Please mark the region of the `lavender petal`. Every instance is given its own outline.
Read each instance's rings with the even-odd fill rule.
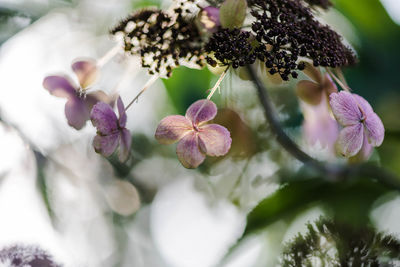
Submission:
[[[201,151],[210,156],[222,156],[227,154],[231,146],[232,140],[230,136],[230,132],[224,127],[220,125],[216,124],[210,124],[201,127],[198,135],[199,137],[199,144]]]
[[[364,133],[363,132],[363,126],[360,122],[358,124],[346,127],[341,130],[337,143],[337,147],[339,152],[344,156],[347,157],[351,157],[357,154],[360,150],[362,146],[363,142]]]
[[[128,158],[130,153],[131,141],[131,135],[130,133],[126,128],[122,129],[120,133],[119,146],[119,159],[121,162],[125,162]]]
[[[69,98],[76,95],[76,89],[73,85],[73,84],[67,77],[61,76],[47,76],[43,81],[43,87],[48,90],[51,94],[56,96],[61,97]]]
[[[96,79],[99,71],[96,65],[96,61],[91,59],[87,60],[83,60],[75,61],[71,66],[72,70],[74,71],[78,78],[79,83],[81,87],[82,88],[86,88],[92,84]]]
[[[102,91],[95,91],[95,92],[87,94],[84,100],[88,109],[88,110],[92,110],[93,106],[99,102],[103,102],[110,105],[111,106],[113,106],[113,99],[107,95],[107,94]]]
[[[206,122],[211,120],[215,117],[217,113],[217,109],[216,105],[212,101],[204,99],[197,101],[190,106],[187,110],[185,116],[192,122],[196,125],[200,124],[198,123]]]
[[[93,108],[91,112],[90,116],[92,123],[97,129],[97,131],[103,135],[108,135],[113,133],[117,131],[118,129],[118,119],[111,106],[103,102],[98,102]]]
[[[68,100],[65,106],[65,114],[69,125],[78,130],[82,129],[84,125],[85,127],[86,122],[89,118],[89,111],[86,106],[83,100],[75,96]]]
[[[198,142],[198,138],[197,134],[193,131],[194,132],[189,133],[183,137],[179,143],[178,143],[176,151],[178,158],[182,164],[185,168],[196,168],[203,162],[205,158],[205,154],[204,154],[200,151]]]
[[[119,138],[120,138],[120,134],[121,133],[117,132],[110,135],[103,135],[105,136],[100,135],[96,135],[93,141],[93,146],[96,152],[106,157],[107,157],[113,154],[117,147]]]
[[[171,115],[173,116],[168,116],[161,121],[158,126],[156,130],[155,137],[159,143],[164,144],[170,144],[174,143],[178,141],[185,135],[189,132],[193,130],[193,127],[190,121],[186,117],[179,115]]]
[[[346,126],[358,124],[362,117],[363,116],[358,106],[357,102],[351,93],[343,91],[337,93],[332,93],[330,96],[330,104],[334,115],[338,122],[344,126]]]
[[[373,114],[374,112],[370,104],[362,97],[356,94],[352,94],[355,99],[357,102],[357,103],[362,110],[362,111],[365,115],[367,117],[370,115],[368,114]]]
[[[369,114],[368,114],[366,119],[364,123],[366,130],[366,134],[368,138],[369,143],[373,146],[376,147],[381,145],[384,139],[384,135],[385,131],[384,126],[381,120],[376,113],[371,113]]]

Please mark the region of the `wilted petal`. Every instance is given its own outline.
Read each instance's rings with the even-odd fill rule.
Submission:
[[[364,134],[363,133],[363,126],[360,122],[358,124],[350,126],[348,126],[341,130],[337,143],[339,152],[344,156],[347,157],[351,157],[357,154],[360,150],[362,146]]]
[[[193,129],[191,122],[185,117],[180,115],[171,115],[173,116],[168,116],[161,121],[158,126],[155,135],[155,137],[159,143],[164,144],[170,144],[174,143],[178,141],[186,134]]]
[[[230,132],[224,127],[217,124],[212,124],[208,125],[202,126],[198,134],[199,138],[199,145],[202,151],[206,154],[210,156],[222,156],[228,153],[231,146],[232,140],[230,136]]]
[[[196,133],[195,132],[191,132],[183,137],[179,143],[178,143],[176,151],[178,157],[183,166],[187,168],[196,168],[203,162],[205,158],[205,154],[204,154],[200,151],[198,141],[198,137]]]
[[[97,68],[95,60],[81,60],[73,63],[71,67],[72,67],[72,69],[78,77],[79,83],[82,88],[86,88],[93,83],[96,79],[98,75],[98,68]]]
[[[371,113],[369,114],[368,114],[364,124],[366,128],[366,134],[368,138],[369,143],[373,146],[376,147],[381,145],[383,141],[384,137],[384,133],[385,131],[384,126],[381,120],[376,113]]]
[[[110,156],[116,149],[118,144],[118,141],[120,137],[120,133],[116,131],[116,133],[108,135],[103,136],[101,135],[96,135],[93,141],[93,146],[96,152],[106,157]]]
[[[373,114],[374,112],[370,104],[362,97],[356,94],[352,94],[360,108],[362,109],[362,111],[367,118],[370,115],[368,114]]]
[[[118,130],[118,126],[117,124],[118,120],[116,115],[110,105],[107,104],[103,102],[98,102],[93,108],[90,115],[91,120],[93,124],[97,129],[97,131],[103,135],[108,135]]]
[[[84,102],[79,98],[75,96],[75,97],[70,98],[67,102],[65,106],[65,114],[68,121],[68,124],[77,130],[80,130],[86,123],[86,122],[89,118],[89,111],[86,106]]]
[[[192,122],[197,125],[197,124],[211,120],[215,117],[217,113],[217,109],[216,105],[212,101],[204,99],[200,100],[199,100],[194,103],[188,108],[185,116]]]
[[[297,83],[297,85],[296,92],[300,99],[307,103],[311,105],[317,105],[321,102],[322,96],[322,92],[321,87],[319,84],[306,80],[302,80]]]
[[[51,94],[60,97],[64,97],[68,98],[76,95],[76,90],[72,83],[67,77],[61,76],[47,76],[43,81],[43,87],[48,90]]]
[[[344,126],[358,124],[362,118],[362,114],[358,106],[357,102],[351,93],[342,91],[338,93],[332,93],[330,96],[330,104],[334,115],[338,122]]]
[[[124,105],[122,101],[121,97],[118,97],[117,102],[117,106],[119,114],[119,123],[120,127],[125,127],[127,119],[127,115],[126,114]]]
[[[119,153],[119,160],[122,162],[126,161],[128,159],[130,151],[131,143],[131,136],[130,132],[126,129],[122,129],[120,133]]]
[[[315,67],[311,64],[307,62],[303,62],[305,63],[305,68],[303,71],[306,75],[314,81],[319,84],[322,83],[323,78],[319,69]]]
[[[337,93],[338,91],[338,89],[336,85],[333,81],[329,74],[325,74],[324,80],[322,84],[322,89],[328,96],[333,93]]]

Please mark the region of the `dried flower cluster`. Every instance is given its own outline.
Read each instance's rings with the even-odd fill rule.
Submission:
[[[0,266],[15,267],[61,267],[61,265],[55,263],[52,256],[42,249],[38,247],[34,246],[18,245],[7,247],[0,250]]]
[[[332,7],[332,4],[330,0],[305,0],[309,5],[313,7],[316,6],[323,7],[321,8],[328,9],[331,5]]]
[[[299,57],[306,57],[313,61],[314,66],[333,67],[331,68],[354,64],[356,60],[351,49],[343,45],[341,37],[328,26],[324,26],[315,19],[311,10],[298,0],[250,0],[251,13],[255,20],[252,25],[252,29],[260,45],[256,48],[257,52],[257,58],[264,62],[270,70],[271,74],[279,73],[283,80],[288,80],[289,75],[296,77],[298,76],[293,71],[297,69],[302,70],[304,66],[296,63]]]
[[[169,77],[173,68],[177,67],[184,61],[193,63],[200,67],[204,66],[203,57],[201,54],[203,42],[193,17],[190,8],[194,5],[190,0],[185,3],[182,2],[170,12],[156,9],[146,9],[135,13],[119,23],[119,25],[110,32],[115,35],[122,34],[124,42],[125,51],[129,52],[133,55],[140,55],[142,66],[149,69],[149,74],[159,73],[160,75]]]

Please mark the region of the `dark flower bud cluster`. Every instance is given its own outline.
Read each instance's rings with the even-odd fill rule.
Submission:
[[[210,56],[206,56],[207,63],[215,67],[217,64],[225,66],[230,65],[234,68],[251,64],[255,62],[256,58],[249,40],[251,35],[249,31],[242,31],[238,29],[220,29],[210,38],[208,43],[205,46],[205,51],[210,54],[214,56],[214,59]]]
[[[250,0],[251,14],[256,20],[252,24],[252,30],[259,44],[255,49],[255,53],[258,59],[264,62],[269,69],[271,74],[279,73],[283,80],[288,80],[289,74],[293,77],[297,76],[296,70],[302,70],[305,66],[297,63],[299,57],[308,58],[313,61],[314,66],[332,67],[332,68],[355,64],[356,60],[352,50],[343,44],[341,36],[327,26],[323,25],[315,19],[310,8],[306,7],[302,1],[298,0]],[[322,4],[324,1],[317,1]]]
[[[191,15],[192,11],[185,5],[194,3],[192,0],[185,3],[181,2],[176,8],[169,12],[156,9],[148,9],[137,12],[120,22],[121,23],[110,32],[114,35],[122,35],[124,42],[125,51],[129,52],[133,55],[140,55],[142,66],[149,69],[150,74],[158,73],[162,76],[170,76],[173,68],[179,66],[182,61],[193,63],[201,67],[204,65],[203,58],[201,54],[203,43],[199,32]]]
[[[42,249],[38,247],[34,246],[18,245],[7,247],[0,250],[0,266],[19,267],[62,267],[59,264],[55,263],[52,256]]]

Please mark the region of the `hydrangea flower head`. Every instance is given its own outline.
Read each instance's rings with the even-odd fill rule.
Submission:
[[[332,93],[330,96],[330,104],[334,115],[338,122],[344,127],[341,131],[337,142],[339,151],[344,157],[351,157],[357,155],[361,150],[365,142],[374,147],[380,146],[382,144],[384,137],[384,128],[383,123],[367,101],[359,95],[350,93],[345,91],[342,91],[338,93]]]
[[[97,129],[97,134],[92,142],[96,152],[101,154],[106,157],[110,156],[117,148],[119,143],[119,160],[122,162],[126,161],[129,156],[131,141],[131,133],[125,128],[127,119],[124,105],[120,97],[117,99],[117,106],[119,115],[119,119],[109,104],[102,102],[95,103],[90,116],[92,123]]]
[[[177,115],[168,116],[161,121],[158,126],[154,137],[162,144],[172,144],[179,141],[176,152],[180,161],[185,168],[197,168],[204,160],[206,155],[213,156],[222,156],[228,153],[232,140],[230,136],[230,132],[223,126],[216,124],[205,124],[216,116],[217,112],[217,107],[211,100],[198,100],[187,109],[185,116]]]
[[[113,102],[111,98],[107,96],[104,92],[98,91],[90,93],[86,93],[86,89],[94,82],[98,74],[98,70],[94,61],[90,60],[83,61],[77,61],[70,66],[77,76],[79,83],[78,87],[69,77],[58,75],[46,76],[43,82],[44,88],[48,90],[54,96],[68,98],[65,107],[65,114],[69,125],[78,130],[82,129],[85,126],[86,122],[90,117],[90,111],[95,104],[99,101],[103,101],[109,103]]]

